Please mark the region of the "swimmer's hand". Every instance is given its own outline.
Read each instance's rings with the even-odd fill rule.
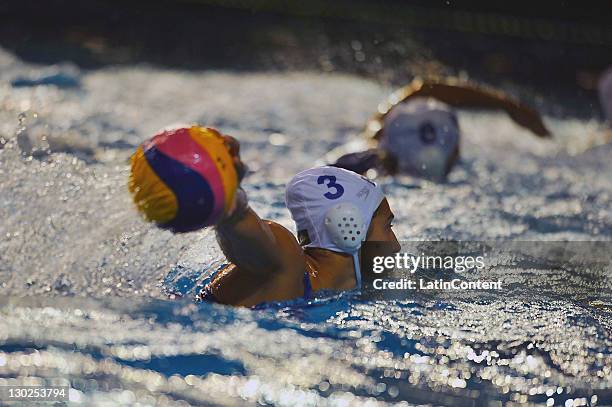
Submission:
[[[237,172],[239,182],[242,180],[248,170],[248,168],[242,161],[240,157],[240,143],[234,137],[227,135],[223,135],[224,142],[233,160],[234,165]]]
[[[234,222],[242,217],[248,208],[248,203],[245,192],[240,188],[240,184],[247,172],[248,168],[241,159],[240,154],[240,144],[238,140],[231,136],[227,135],[223,135],[224,143],[229,152],[238,177],[238,188],[234,196],[234,201],[232,202],[229,210],[221,221],[221,223]]]
[[[544,124],[540,115],[532,109],[520,104],[513,103],[509,103],[509,105],[506,109],[506,111],[511,118],[518,124],[528,129],[540,137],[550,137],[551,134]]]

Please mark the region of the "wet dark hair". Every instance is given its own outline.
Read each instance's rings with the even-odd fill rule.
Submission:
[[[311,243],[311,241],[308,233],[307,230],[299,230],[297,234],[299,244],[302,246],[304,246],[310,243]]]

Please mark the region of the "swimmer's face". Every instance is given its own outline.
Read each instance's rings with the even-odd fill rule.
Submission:
[[[410,174],[438,182],[443,182],[457,160],[459,145],[459,128],[456,116],[452,111],[438,102],[425,99],[418,99],[402,105],[397,106],[385,117],[380,146],[387,153],[390,172],[397,172]]]
[[[393,253],[400,251],[401,247],[392,228],[393,226],[394,215],[390,207],[386,198],[384,198],[372,218],[365,241],[373,241],[390,243],[389,245],[385,245],[385,248]]]
[[[239,181],[242,180],[248,169],[246,165],[241,161],[240,154],[240,143],[236,139],[231,136],[227,135],[223,135],[224,142],[233,160],[233,162],[237,172]]]

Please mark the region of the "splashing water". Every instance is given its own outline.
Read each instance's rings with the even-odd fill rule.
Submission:
[[[519,289],[496,296],[444,299],[421,295],[402,301],[369,301],[349,292],[309,303],[279,304],[248,310],[192,302],[193,295],[224,261],[211,230],[176,236],[144,223],[133,209],[126,187],[129,154],[136,145],[159,129],[176,122],[195,122],[218,127],[242,141],[243,158],[254,171],[244,183],[255,211],[294,230],[284,203],[284,183],[296,172],[307,167],[332,148],[352,138],[389,89],[356,77],[305,73],[245,73],[165,71],[146,67],[105,68],[88,72],[69,70],[81,87],[11,87],[10,81],[29,72],[35,77],[41,68],[27,65],[2,50],[0,57],[0,270],[0,383],[70,383],[72,402],[85,404],[232,405],[406,405],[426,403],[458,406],[516,404],[559,405],[612,405],[612,331],[610,274],[606,274],[597,304],[529,290],[530,280],[541,278],[534,265],[521,266],[515,280]],[[398,220],[395,228],[400,239],[549,240],[612,240],[612,149],[606,144],[577,155],[568,154],[583,149],[585,129],[594,129],[597,124],[547,118],[559,137],[554,141],[536,140],[502,114],[475,112],[460,114],[463,161],[443,186],[404,177],[380,180]]]

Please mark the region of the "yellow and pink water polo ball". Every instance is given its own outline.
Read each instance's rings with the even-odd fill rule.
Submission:
[[[161,227],[178,233],[191,231],[215,224],[230,210],[238,184],[238,176],[231,156],[220,133],[212,128],[194,126],[163,131],[142,144],[131,157],[131,172],[129,182],[129,189],[138,208],[144,215],[147,220],[154,222]]]

